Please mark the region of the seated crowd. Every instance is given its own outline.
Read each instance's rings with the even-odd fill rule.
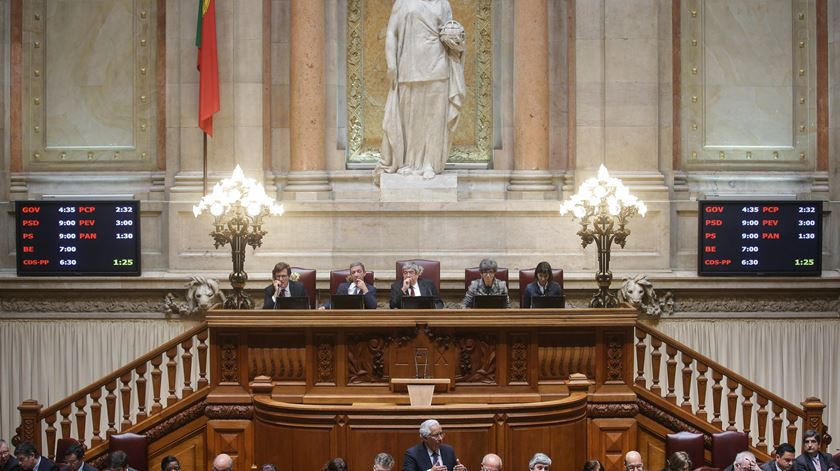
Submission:
[[[813,430],[808,430],[803,434],[802,453],[794,459],[795,449],[791,444],[783,443],[776,447],[771,460],[759,466],[754,454],[747,450],[738,453],[731,465],[723,470],[742,471],[840,471],[840,467],[829,454],[820,451],[821,435]],[[419,443],[404,452],[402,471],[468,471],[467,466],[460,461],[454,448],[444,443],[445,433],[438,420],[428,419],[419,426]],[[84,461],[85,449],[83,445],[72,445],[66,450],[62,467],[41,454],[32,442],[24,442],[16,447],[12,456],[8,443],[0,438],[0,471],[99,471],[95,467]],[[693,464],[687,452],[677,451],[667,459],[664,471],[690,471],[703,467],[703,463]],[[104,469],[115,471],[134,471],[127,459],[125,452],[117,450],[107,456]],[[536,452],[527,464],[530,471],[550,471],[552,459],[544,453]],[[641,453],[629,450],[624,456],[624,471],[645,471]],[[388,452],[380,452],[373,459],[373,471],[394,471],[395,460]],[[479,467],[480,471],[503,471],[502,458],[495,453],[488,453],[482,459]],[[215,457],[212,463],[212,471],[234,471],[234,459],[225,453]],[[322,471],[349,471],[346,462],[341,458],[334,458],[323,465]],[[161,471],[181,471],[181,464],[175,456],[167,456],[160,462]],[[598,460],[587,460],[582,467],[582,471],[604,471],[604,465]],[[279,471],[275,464],[264,464],[261,471]]]
[[[409,261],[401,265],[401,276],[391,286],[388,305],[391,309],[410,308],[429,308],[442,309],[444,305],[435,282],[423,277],[424,267],[415,261]],[[507,282],[507,269],[504,269],[504,279],[498,279],[499,268],[496,261],[488,258],[481,261],[477,278],[469,283],[461,306],[466,308],[483,307],[510,308],[511,304]],[[272,283],[264,289],[263,309],[294,309],[314,302],[303,283],[295,278],[292,267],[287,263],[281,262],[276,264],[271,273]],[[377,309],[376,288],[372,283],[372,274],[366,271],[363,262],[353,262],[349,268],[349,273],[332,293],[334,297],[358,296],[363,299],[355,305],[366,309]],[[561,285],[554,280],[554,273],[549,262],[541,261],[534,270],[534,281],[526,285],[521,308],[536,307],[533,299],[543,297],[551,298],[564,296]],[[335,308],[332,297],[318,308],[329,309]],[[482,305],[476,299],[480,297],[489,302]],[[426,306],[422,301],[428,301]]]

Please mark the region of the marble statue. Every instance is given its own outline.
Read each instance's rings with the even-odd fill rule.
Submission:
[[[617,294],[620,303],[629,303],[645,315],[652,317],[660,317],[664,312],[668,314],[673,314],[673,296],[669,291],[661,301],[654,290],[652,283],[645,274],[637,274],[627,278],[622,285]]]
[[[202,314],[212,309],[222,307],[225,300],[225,296],[219,285],[218,281],[214,279],[209,279],[202,276],[193,276],[187,284],[186,303],[179,303],[175,301],[175,296],[171,293],[167,294],[164,301],[164,305],[165,313],[170,314],[187,315]]]
[[[453,19],[449,0],[395,0],[387,27],[385,52],[390,90],[385,105],[380,160],[374,172],[377,182],[381,173],[415,174],[429,180],[443,171],[466,92],[463,63],[465,36],[463,27]]]

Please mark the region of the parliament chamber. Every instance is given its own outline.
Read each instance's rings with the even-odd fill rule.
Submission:
[[[840,354],[840,0],[96,0],[3,0],[0,11],[0,451],[29,443],[64,467],[68,446],[82,444],[86,464],[112,470],[111,452],[125,450],[130,468],[155,471],[169,455],[185,470],[213,470],[216,454],[231,455],[234,471],[318,469],[338,456],[353,470],[370,466],[378,452],[389,452],[402,470],[406,450],[420,442],[420,423],[436,418],[468,471],[479,471],[486,453],[499,454],[506,470],[525,471],[534,453],[546,453],[558,468],[580,469],[587,460],[600,459],[606,471],[626,471],[625,454],[637,449],[647,471],[665,468],[674,451],[686,451],[695,469],[724,470],[745,449],[767,464],[780,444],[790,443],[800,456],[808,429],[821,433],[820,451],[840,454]],[[412,20],[435,23],[430,38],[408,47],[402,42]]]

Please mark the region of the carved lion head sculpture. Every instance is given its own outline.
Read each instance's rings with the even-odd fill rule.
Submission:
[[[651,316],[661,316],[661,310],[657,296],[654,290],[653,285],[648,279],[647,275],[642,274],[638,274],[630,277],[625,280],[618,292],[618,296],[619,302],[625,302],[629,303],[644,313]]]
[[[218,281],[214,279],[208,279],[202,276],[192,276],[190,282],[185,286],[188,288],[187,299],[189,313],[205,312],[214,308],[221,307],[225,300],[224,293],[220,290]]]

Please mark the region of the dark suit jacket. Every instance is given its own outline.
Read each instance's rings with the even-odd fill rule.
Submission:
[[[14,456],[10,456],[8,461],[1,467],[0,466],[0,471],[21,471],[19,463]]]
[[[431,460],[426,448],[425,444],[421,442],[413,447],[405,451],[402,471],[426,471],[432,468]],[[439,450],[442,462],[450,471],[456,466],[456,456],[454,450],[450,445],[442,444]]]
[[[776,463],[775,459],[771,459],[770,461],[760,466],[761,470],[764,471],[777,471],[775,463]],[[773,456],[772,453],[771,456]]]
[[[377,309],[376,289],[372,284],[365,283],[369,292],[364,296],[364,304],[366,309]],[[342,282],[338,287],[335,294],[342,295],[347,295],[350,287],[350,282]],[[331,304],[329,299],[323,306],[327,309],[331,309]]]
[[[433,282],[421,278],[417,280],[420,290],[420,295],[427,296],[433,296],[435,299],[435,307],[438,309],[442,309],[444,305]],[[399,279],[392,284],[389,305],[391,309],[399,309],[401,304],[403,279]]]
[[[804,453],[798,456],[797,456],[794,462],[794,467],[793,471],[816,471],[813,463],[810,458]],[[818,452],[821,467],[821,471],[827,471],[830,469],[837,469],[837,468],[832,461],[832,457],[829,453]]]
[[[538,281],[535,280],[527,285],[522,307],[523,308],[531,308],[531,297],[542,296],[538,287]],[[551,296],[558,296],[563,294],[562,288],[560,286],[556,281],[550,280],[546,288],[544,295]]]
[[[273,284],[271,284],[264,289],[264,302],[263,309],[275,309],[275,303],[272,297],[276,290]],[[289,287],[290,295],[293,297],[304,296],[308,297],[305,289],[302,283],[293,281],[289,281]]]
[[[55,463],[55,462],[51,460],[44,456],[41,455],[39,464],[37,466],[37,471],[59,471],[59,467]]]
[[[83,466],[77,471],[98,471],[100,470],[92,466],[88,463],[84,461]],[[60,467],[61,471],[69,471],[71,467],[67,466],[62,466],[64,467]]]

